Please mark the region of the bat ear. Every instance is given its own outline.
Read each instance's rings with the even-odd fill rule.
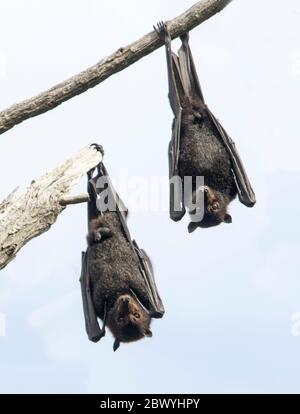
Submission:
[[[198,223],[194,222],[190,222],[188,226],[188,232],[190,233],[194,232],[197,227],[198,227]]]
[[[148,337],[152,337],[152,331],[148,328],[145,332],[145,336]]]
[[[117,339],[115,339],[113,347],[114,352],[118,349],[120,345],[120,341]]]
[[[232,219],[231,215],[227,213],[224,218],[224,222],[227,223],[232,223]]]

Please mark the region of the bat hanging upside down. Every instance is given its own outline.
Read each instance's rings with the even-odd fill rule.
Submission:
[[[188,32],[181,37],[182,45],[177,55],[171,51],[171,38],[165,23],[160,22],[155,29],[161,41],[165,43],[167,60],[169,91],[169,98],[174,117],[172,128],[172,136],[169,146],[170,202],[170,216],[172,220],[177,221],[181,220],[188,206],[192,220],[188,227],[190,233],[198,227],[208,227],[215,226],[221,223],[231,223],[232,219],[227,210],[229,203],[238,195],[240,202],[248,207],[252,207],[256,201],[254,193],[234,143],[219,122],[205,104],[190,48]],[[187,201],[189,195],[192,207],[196,200],[202,200],[202,215],[199,221],[194,218],[197,208],[191,209]],[[191,177],[191,191],[188,195],[184,187],[185,177]],[[196,177],[204,176],[204,185],[198,186]],[[175,177],[180,178],[179,180],[171,181]],[[198,196],[202,194],[202,198]]]
[[[93,177],[94,169],[88,173],[88,191],[90,199],[88,206],[88,221],[89,229],[87,238],[88,244],[87,251],[82,253],[82,264],[81,283],[84,313],[87,333],[90,340],[97,343],[105,334],[105,326],[107,325],[115,338],[114,351],[118,348],[121,342],[130,342],[152,336],[150,326],[152,318],[161,318],[164,313],[164,308],[155,283],[151,262],[144,250],[140,249],[135,241],[131,238],[126,222],[127,211],[122,201],[114,191],[107,172],[102,162],[97,167],[97,174]],[[107,196],[114,200],[114,211],[99,211],[99,207]],[[98,187],[98,181],[104,177],[105,188]],[[100,329],[97,317],[103,320],[103,325]],[[94,144],[98,150],[103,151],[101,147]]]

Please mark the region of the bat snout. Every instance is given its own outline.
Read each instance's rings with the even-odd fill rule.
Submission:
[[[121,296],[120,299],[121,303],[123,304],[127,304],[129,303],[130,297],[127,295],[123,295],[125,296]]]
[[[120,312],[127,314],[129,309],[130,299],[131,299],[129,295],[123,295],[118,298],[118,307]]]

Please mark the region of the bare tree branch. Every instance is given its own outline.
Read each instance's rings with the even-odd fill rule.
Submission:
[[[76,155],[69,159],[59,166],[31,183],[29,187],[24,191],[14,190],[0,205],[0,269],[4,268],[10,261],[14,259],[19,250],[29,241],[33,238],[38,236],[49,229],[56,220],[58,216],[65,208],[61,203],[62,199],[79,180],[81,176],[94,167],[101,161],[102,157],[101,153],[89,145],[83,149]]]
[[[89,195],[88,193],[82,193],[84,194],[72,195],[66,195],[62,197],[61,197],[59,201],[60,205],[65,206],[73,204],[85,203],[89,201],[90,200]]]
[[[102,82],[112,75],[126,68],[143,57],[149,54],[161,46],[161,44],[155,32],[152,31],[130,45],[121,48],[116,52],[101,61],[95,65],[40,94],[34,97],[14,105],[5,110],[0,113],[0,135],[25,120],[48,111],[52,109],[75,96],[80,94]],[[194,28],[220,11],[232,1],[230,0],[203,0],[198,2],[188,10],[179,16],[168,22],[168,27],[172,38],[175,38]]]
[[[78,181],[82,175],[98,164],[102,158],[101,153],[94,148],[89,146],[53,170],[32,183],[25,191],[14,190],[0,205],[0,269],[4,268],[10,261],[14,259],[19,250],[30,240],[48,230],[67,205],[89,201],[88,194],[84,194],[73,196],[67,194]],[[32,98],[14,105],[0,113],[0,135],[25,120],[48,111],[75,96],[80,94],[102,82],[112,75],[124,69],[161,46],[160,40],[153,31],[137,41],[119,50],[95,65],[42,93]],[[184,13],[167,23],[172,38],[175,38],[189,31],[221,10],[231,2],[231,0],[201,0]]]

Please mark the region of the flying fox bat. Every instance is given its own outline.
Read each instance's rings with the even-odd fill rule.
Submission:
[[[231,223],[232,219],[227,210],[229,203],[238,195],[240,202],[248,207],[252,207],[256,201],[254,192],[234,143],[220,123],[208,108],[204,100],[189,44],[189,34],[187,33],[181,36],[182,45],[179,50],[177,56],[171,49],[171,38],[165,23],[160,22],[155,29],[161,41],[165,43],[167,61],[169,92],[169,100],[174,116],[171,140],[169,146],[170,205],[170,216],[172,220],[177,221],[181,220],[189,206],[186,200],[190,194],[185,194],[184,177],[191,177],[192,181],[190,196],[190,202],[194,202],[201,193],[203,204],[201,220],[197,221],[193,216],[198,208],[189,208],[192,220],[188,227],[190,233],[198,227],[204,228],[218,225],[223,222]],[[204,176],[205,185],[197,186],[196,177]],[[179,176],[179,180],[172,179]]]
[[[117,350],[121,342],[129,342],[152,336],[150,325],[152,318],[161,318],[164,313],[164,307],[157,289],[150,260],[145,251],[139,248],[136,242],[132,240],[126,223],[126,219],[128,211],[114,189],[104,165],[101,161],[96,168],[97,174],[93,168],[88,174],[88,191],[90,200],[88,204],[88,234],[87,238],[88,246],[86,252],[82,252],[82,268],[80,280],[81,284],[86,331],[89,339],[94,342],[98,342],[105,334],[105,328],[107,324],[115,339],[113,350]],[[102,147],[93,143],[99,151],[103,152]],[[98,318],[102,319],[102,328],[99,324]],[[114,206],[111,210],[107,209],[110,205]]]

